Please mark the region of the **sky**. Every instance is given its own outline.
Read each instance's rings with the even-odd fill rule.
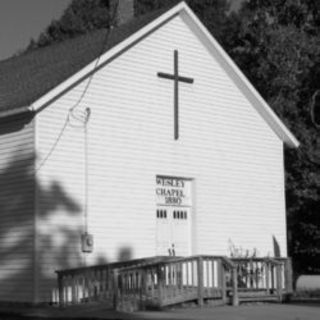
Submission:
[[[0,0],[0,60],[3,60],[11,56],[26,47],[32,38],[36,39],[39,35],[50,23],[53,19],[58,19],[72,0]],[[235,8],[242,0],[231,0]]]
[[[54,19],[58,19],[71,1],[72,0],[0,0],[0,60],[6,59],[20,50],[25,48],[32,38],[37,38],[41,31],[43,31],[50,23]]]

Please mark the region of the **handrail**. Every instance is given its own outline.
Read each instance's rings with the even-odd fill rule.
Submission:
[[[245,262],[249,261],[258,262],[268,262],[279,265],[283,264],[287,259],[288,258],[280,258],[262,257],[251,257],[245,258],[237,257],[235,258],[230,258],[231,261],[238,262],[244,261]]]
[[[271,296],[278,297],[281,301],[283,293],[290,292],[290,271],[291,261],[285,258],[256,257],[250,258],[230,258],[223,256],[197,255],[188,257],[155,257],[139,259],[95,266],[76,268],[56,271],[58,276],[59,302],[61,306],[72,304],[77,304],[95,300],[104,300],[113,301],[114,308],[125,309],[128,302],[135,304],[133,308],[139,309],[147,305],[161,306],[191,300],[197,300],[200,306],[204,299],[211,299],[225,303],[229,300],[236,306],[241,298],[241,294],[250,291],[264,292]]]
[[[158,263],[158,262],[163,260],[164,259],[169,259],[174,257],[162,256],[153,256],[155,257],[150,257],[146,258],[136,259],[125,261],[119,262],[115,262],[90,266],[81,267],[65,269],[63,270],[56,270],[55,273],[58,274],[63,274],[67,273],[72,274],[78,274],[88,270],[88,269],[92,270],[109,269],[121,268],[126,266],[143,264],[144,263],[148,263],[148,261],[152,261],[154,263]]]
[[[172,263],[185,262],[191,261],[195,259],[196,258],[200,258],[200,257],[204,259],[209,258],[221,259],[225,264],[227,266],[231,268],[235,267],[235,265],[230,259],[225,256],[220,256],[200,255],[192,255],[194,256],[184,257],[165,257],[169,259],[162,260],[158,262],[148,262],[137,265],[134,265],[126,267],[122,267],[121,270],[132,270],[137,268],[137,267],[141,268],[145,268],[157,266],[162,265],[167,265]]]
[[[229,258],[224,256],[222,257],[221,258],[223,262],[224,262],[226,266],[232,269],[236,267],[232,260]]]

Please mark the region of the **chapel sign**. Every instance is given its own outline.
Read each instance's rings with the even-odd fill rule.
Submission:
[[[156,190],[155,188],[157,206],[158,205],[183,206],[192,206],[191,191],[191,180],[182,178],[172,177],[165,177],[157,176],[156,179]]]

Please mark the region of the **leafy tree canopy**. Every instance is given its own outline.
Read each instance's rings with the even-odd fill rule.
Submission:
[[[42,32],[37,40],[31,40],[27,50],[31,50],[35,48],[47,46],[55,42],[59,42],[69,38],[72,38],[80,34],[83,34],[97,29],[108,28],[110,24],[109,7],[109,1],[105,0],[72,0],[71,4],[67,8],[59,20],[53,20],[49,26]]]
[[[286,150],[286,191],[288,214],[288,222],[290,239],[289,246],[290,253],[294,259],[295,268],[296,272],[320,272],[320,217],[318,210],[320,203],[320,135],[319,128],[312,122],[311,111],[311,104],[315,101],[314,96],[319,88],[320,73],[319,2],[315,1],[291,0],[287,1],[279,0],[251,0],[244,4],[240,12],[241,18],[241,25],[239,30],[237,44],[233,46],[229,52],[249,78],[279,116],[295,134],[301,143],[299,150]]]
[[[50,44],[74,37],[80,34],[86,33],[96,29],[109,28],[110,24],[116,23],[113,18],[114,14],[114,7],[110,6],[109,0],[73,0],[60,19],[52,21],[50,25],[41,34],[37,40],[31,40],[27,50],[50,45]],[[228,0],[188,0],[186,1],[195,12],[202,20],[217,39],[222,41],[229,38],[235,32],[228,32],[229,29],[236,28],[237,22],[236,16],[228,15],[230,7]],[[135,16],[139,16],[155,10],[170,6],[181,1],[175,0],[135,0],[134,4],[135,10]]]

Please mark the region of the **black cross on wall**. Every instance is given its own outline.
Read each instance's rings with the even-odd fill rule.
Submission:
[[[160,72],[157,73],[158,77],[169,79],[174,81],[174,137],[176,141],[179,137],[179,82],[183,82],[192,84],[195,80],[192,78],[185,77],[179,76],[178,63],[178,50],[174,50],[174,72],[173,74],[169,74]]]

